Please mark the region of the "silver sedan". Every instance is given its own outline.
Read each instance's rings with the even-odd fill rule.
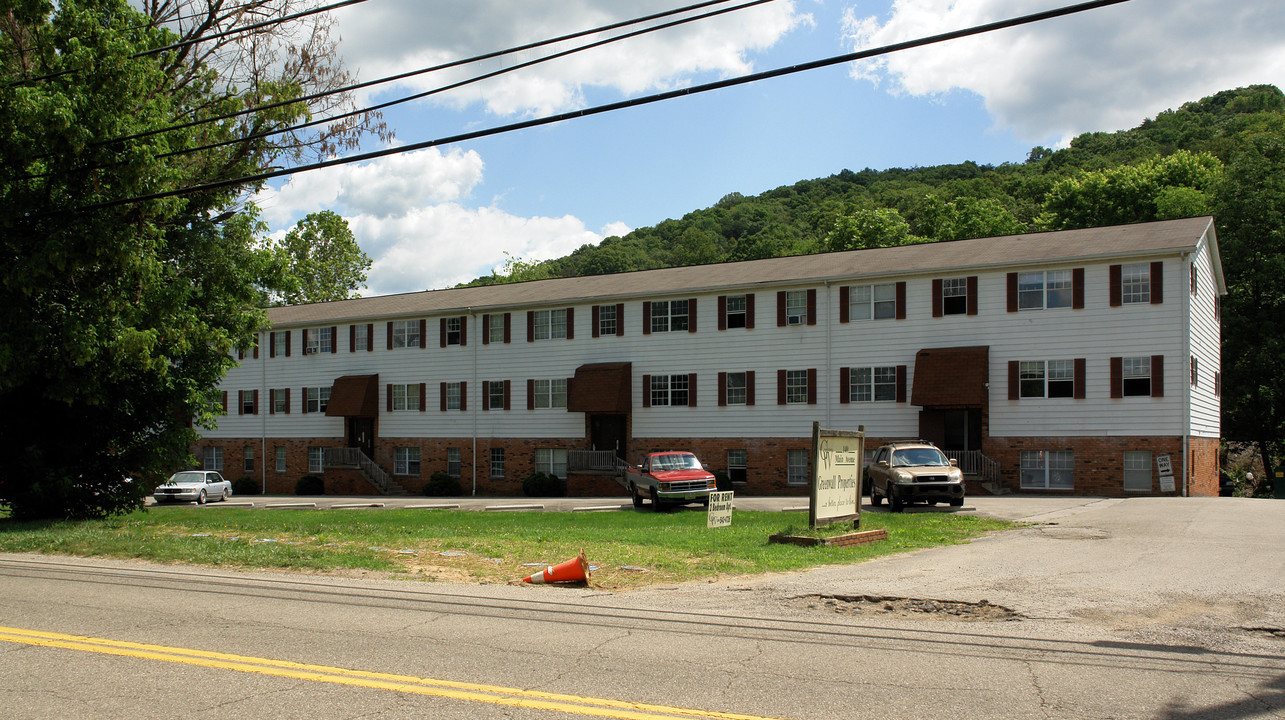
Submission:
[[[181,471],[174,474],[164,483],[154,490],[153,497],[158,504],[171,501],[186,502],[194,501],[203,505],[209,500],[228,500],[232,495],[232,484],[215,471]]]

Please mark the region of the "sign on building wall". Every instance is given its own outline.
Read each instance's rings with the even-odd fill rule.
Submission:
[[[709,494],[709,500],[707,520],[707,528],[731,526],[734,491],[725,492],[713,492]]]
[[[860,526],[860,477],[864,454],[864,425],[854,431],[823,429],[814,421],[811,472],[810,526],[814,528],[827,524],[852,520],[855,528]]]
[[[1175,492],[1175,482],[1170,455],[1157,455],[1156,462],[1160,484],[1160,492]]]

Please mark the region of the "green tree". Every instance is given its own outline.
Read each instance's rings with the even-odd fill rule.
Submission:
[[[1041,229],[1051,230],[1114,225],[1208,214],[1213,209],[1213,194],[1222,174],[1222,163],[1211,154],[1180,151],[1171,155],[1151,158],[1137,165],[1125,165],[1081,174],[1059,181],[1047,195],[1043,213],[1036,223]]]
[[[959,196],[949,202],[943,202],[938,198],[929,195],[920,209],[921,221],[925,226],[925,235],[937,241],[1000,236],[1021,233],[1027,229],[997,198]]]
[[[281,294],[280,303],[288,305],[341,300],[361,296],[355,292],[364,285],[372,262],[358,244],[345,219],[333,211],[326,210],[312,213],[301,219],[283,239],[274,245],[274,249],[285,257],[288,286]]]
[[[833,227],[822,243],[826,251],[835,251],[863,249],[911,244],[923,240],[910,234],[910,226],[895,208],[876,208],[874,209],[861,209],[842,215],[835,219]]]
[[[290,12],[293,2],[210,3],[202,13],[188,1],[143,3],[153,14],[142,14],[122,0],[30,0],[6,3],[0,14],[0,258],[0,417],[0,451],[7,465],[0,475],[0,505],[17,517],[91,517],[138,508],[157,477],[191,462],[192,423],[212,426],[221,410],[216,384],[264,320],[260,306],[263,289],[280,287],[282,267],[256,240],[263,227],[243,197],[255,188],[235,185],[146,200],[136,198],[248,175],[311,152],[326,154],[355,142],[371,121],[356,118],[314,131],[296,130],[270,138],[244,139],[249,131],[281,129],[319,109],[320,104],[298,102],[165,132],[180,121],[200,121],[346,83],[321,19],[302,35],[289,35],[290,24],[225,37],[221,31],[267,13]],[[219,144],[190,154],[167,156],[169,152]],[[158,54],[146,51],[190,40]]]

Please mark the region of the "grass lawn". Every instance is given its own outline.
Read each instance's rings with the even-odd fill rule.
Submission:
[[[149,561],[236,568],[332,572],[363,570],[410,578],[485,583],[514,581],[570,558],[583,548],[592,567],[593,586],[624,589],[649,585],[803,569],[821,565],[854,563],[883,555],[960,542],[1015,525],[1004,521],[947,513],[863,514],[861,530],[887,528],[889,539],[871,545],[845,548],[769,544],[769,534],[841,534],[851,530],[851,524],[811,532],[805,514],[737,511],[730,527],[708,529],[705,512],[505,513],[443,510],[275,510],[224,508],[171,507],[97,521],[20,522],[0,518],[0,552],[24,552],[143,559]]]

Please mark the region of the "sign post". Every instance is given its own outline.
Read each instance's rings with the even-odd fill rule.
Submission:
[[[854,431],[821,429],[819,422],[814,421],[811,470],[811,492],[809,514],[809,526],[814,529],[822,525],[852,520],[854,529],[860,527],[860,480],[864,454],[864,425]]]

